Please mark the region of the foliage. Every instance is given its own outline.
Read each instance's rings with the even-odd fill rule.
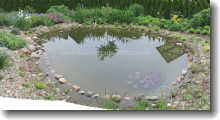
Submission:
[[[20,77],[24,77],[24,73],[20,72],[19,75]]]
[[[138,4],[134,4],[130,6],[129,9],[129,10],[133,12],[136,17],[139,16],[144,15],[144,7],[142,5]]]
[[[210,10],[210,8],[203,10],[200,12],[194,15],[190,22],[191,27],[197,28],[197,27],[201,26],[210,25],[210,20],[211,16],[209,15],[211,15]]]
[[[48,93],[46,97],[45,95],[45,99],[50,100],[55,100],[57,98],[52,94]]]
[[[0,26],[4,26],[4,25],[8,26],[10,24],[8,20],[8,15],[5,13],[4,13],[0,15]]]
[[[174,31],[180,31],[181,29],[181,25],[179,24],[172,24],[169,26],[169,30]]]
[[[31,17],[22,10],[19,10],[19,12],[16,17],[15,23],[15,27],[17,27],[21,29],[22,30],[26,30],[30,28],[32,24],[31,23],[31,18],[30,20]]]
[[[29,5],[29,6],[35,8],[37,13],[46,12],[52,6],[59,6],[64,5],[70,8],[71,9],[76,9],[78,6],[86,8],[97,8],[108,5],[110,7],[118,9],[126,9],[130,7],[131,5],[136,3],[144,6],[144,11],[145,15],[150,15],[156,17],[162,17],[169,18],[171,14],[175,14],[182,15],[185,17],[190,17],[194,14],[204,9],[206,9],[210,7],[210,1],[208,0],[119,0],[121,1],[115,0],[31,0],[31,2],[27,2],[27,0],[1,0],[0,4],[0,8],[2,8],[6,10],[7,11],[14,11]]]
[[[23,85],[22,86],[26,88],[27,88],[31,85],[30,84],[25,82],[21,84]]]
[[[110,99],[105,99],[105,102],[103,107],[106,109],[117,109],[118,107],[117,103]]]
[[[40,19],[42,20],[42,24],[47,26],[51,26],[54,25],[54,21],[46,16],[44,16]]]
[[[36,11],[34,8],[28,5],[24,7],[26,8],[23,9],[24,12],[29,13],[35,13]]]
[[[51,6],[47,11],[47,13],[56,13],[57,12],[62,13],[67,16],[69,16],[71,12],[71,11],[67,6],[61,5],[54,5],[56,6]]]
[[[14,50],[25,47],[26,45],[26,41],[11,34],[4,32],[0,32],[0,45],[8,47],[10,49]]]
[[[9,56],[5,51],[0,51],[0,68],[1,70],[4,66]]]
[[[3,80],[4,76],[3,77],[0,73],[0,80]]]
[[[139,99],[136,103],[135,110],[145,110],[146,108],[147,106],[148,108],[148,104],[142,99],[140,101]]]
[[[20,29],[18,28],[13,28],[10,33],[14,34],[15,35],[20,35]]]
[[[35,87],[40,90],[44,89],[46,86],[47,85],[43,82],[39,81],[35,83]]]

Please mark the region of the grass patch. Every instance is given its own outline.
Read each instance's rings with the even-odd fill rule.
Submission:
[[[27,88],[31,85],[28,83],[22,83],[22,86],[26,88]]]
[[[6,63],[6,61],[8,60],[9,54],[8,56],[7,52],[3,51],[0,51],[0,69],[2,69]],[[1,39],[1,38],[0,37],[0,39]]]
[[[24,66],[20,66],[19,69],[19,70],[23,71],[24,70]]]
[[[199,64],[201,65],[193,65],[188,69],[192,71],[192,73],[194,73],[203,72],[205,67],[205,65],[203,64]]]
[[[117,109],[118,107],[117,103],[110,99],[105,99],[105,102],[103,108],[108,109]]]
[[[66,95],[67,94],[70,92],[70,88],[66,88],[64,91]]]
[[[20,53],[20,58],[24,58],[25,56],[25,54],[23,52],[21,55]]]
[[[135,110],[145,110],[146,108],[147,107],[148,107],[147,103],[142,99],[136,102]]]
[[[41,90],[45,88],[46,88],[46,86],[45,82],[41,82],[39,81],[35,83],[36,90],[37,89]]]
[[[20,77],[24,77],[25,76],[24,73],[20,72],[19,75]]]
[[[22,48],[26,46],[26,41],[20,38],[15,36],[15,35],[5,32],[0,32],[0,45],[3,46],[4,46],[10,49],[14,50]]]
[[[0,76],[0,80],[3,80],[4,77],[1,75]]]
[[[48,93],[47,97],[46,95],[45,98],[45,99],[50,100],[55,100],[57,98],[52,94]]]

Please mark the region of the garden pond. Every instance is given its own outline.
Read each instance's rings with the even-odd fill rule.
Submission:
[[[180,76],[182,71],[186,68],[188,58],[182,46],[176,46],[177,40],[166,38],[158,37],[143,33],[117,29],[95,28],[78,28],[68,32],[63,32],[51,33],[43,35],[42,38],[49,40],[43,44],[45,52],[40,59],[40,68],[45,71],[53,71],[50,75],[55,73],[62,74],[68,82],[80,86],[82,90],[90,91],[101,94],[119,94],[123,96],[135,96],[139,94],[143,94],[147,96],[158,96],[163,92],[165,92],[171,88],[173,88],[172,83]],[[65,84],[60,84],[61,88],[65,88]]]

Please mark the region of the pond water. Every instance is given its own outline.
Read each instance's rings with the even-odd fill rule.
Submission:
[[[78,85],[84,90],[88,90],[102,94],[109,93],[117,93],[117,94],[133,96],[140,94],[149,95],[159,95],[164,92],[169,88],[172,88],[172,82],[175,82],[177,77],[181,74],[182,70],[187,67],[187,56],[181,47],[176,46],[176,41],[169,39],[155,38],[148,35],[144,35],[141,33],[131,32],[123,30],[113,29],[105,29],[79,28],[70,32],[66,32],[47,36],[48,42],[43,44],[46,52],[45,53],[49,60],[51,67],[58,73],[64,75],[68,82]],[[44,66],[44,57],[41,57],[41,66]],[[40,68],[45,69],[45,66]]]

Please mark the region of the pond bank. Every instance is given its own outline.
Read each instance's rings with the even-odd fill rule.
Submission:
[[[43,52],[41,45],[36,44],[44,42],[38,36],[43,33],[58,31],[62,32],[66,30],[70,30],[74,27],[92,27],[90,26],[83,26],[77,23],[72,23],[70,24],[60,24],[53,26],[49,28],[45,27],[39,27],[31,29],[29,32],[23,32],[18,36],[24,38],[28,42],[29,48],[15,51],[9,51],[12,57],[11,58],[14,64],[9,67],[2,70],[0,74],[4,75],[4,79],[0,81],[2,90],[1,88],[0,95],[2,96],[19,98],[38,99],[53,98],[49,95],[53,94],[57,100],[61,100],[65,99],[69,102],[69,97],[62,93],[60,93],[56,83],[49,78],[47,73],[40,71],[38,66],[39,62],[38,59]],[[175,37],[181,41],[179,45],[183,46],[186,45],[190,59],[188,65],[188,71],[193,73],[184,82],[182,86],[171,92],[171,96],[169,96],[167,104],[172,107],[172,109],[182,110],[186,109],[186,110],[190,109],[191,110],[195,109],[208,110],[210,106],[210,52],[204,49],[204,44],[210,45],[210,40],[206,43],[207,36],[201,36],[200,35],[201,39],[197,39],[198,35],[191,35],[177,32],[173,32],[165,30],[151,30],[143,26],[135,26],[132,28],[124,28],[120,26],[105,25],[105,27],[113,28],[137,30],[141,32],[149,32],[157,34],[159,33],[161,36],[170,37]],[[41,81],[46,82],[47,86],[44,90],[37,90],[35,87],[36,81]],[[27,87],[22,86],[22,83],[27,83],[31,85]],[[10,28],[3,28],[4,31],[10,31]],[[19,73],[24,73],[24,77],[19,76]],[[24,70],[19,69],[20,66],[24,66]],[[187,35],[187,38],[184,36],[181,35]],[[99,27],[104,27],[102,26],[96,26]],[[8,88],[7,90],[4,88]]]

